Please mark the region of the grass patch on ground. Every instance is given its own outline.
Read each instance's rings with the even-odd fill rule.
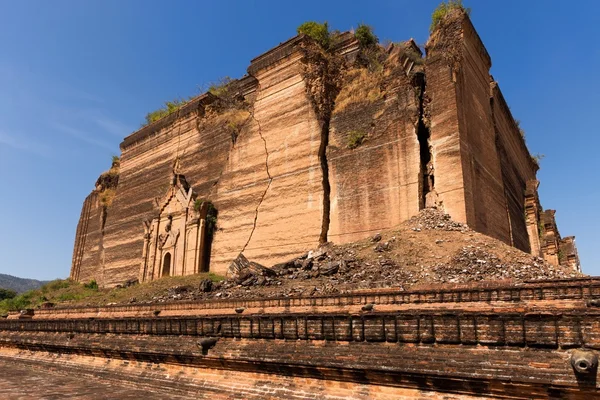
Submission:
[[[163,294],[173,287],[184,286],[197,287],[202,280],[210,279],[214,282],[222,281],[224,277],[211,273],[202,273],[200,274],[187,276],[165,277],[155,281],[124,288],[117,288],[103,289],[99,288],[91,282],[80,283],[69,280],[54,280],[38,289],[29,291],[10,299],[0,300],[0,315],[5,315],[9,312],[33,308],[39,308],[42,303],[51,302],[58,306],[100,306],[112,303],[124,304],[135,298],[138,302],[151,300],[155,296]]]

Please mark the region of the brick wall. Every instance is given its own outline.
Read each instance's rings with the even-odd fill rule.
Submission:
[[[353,295],[312,298],[206,302],[204,309],[198,305],[192,315],[185,313],[192,303],[179,304],[181,308],[171,310],[175,315],[165,315],[171,305],[147,305],[161,311],[142,317],[127,317],[114,313],[108,318],[86,317],[78,310],[71,314],[82,318],[48,318],[51,312],[69,313],[65,310],[41,310],[31,319],[0,320],[0,346],[6,351],[33,351],[24,359],[33,359],[42,353],[63,354],[72,357],[103,357],[108,360],[127,360],[139,363],[153,363],[157,368],[194,367],[205,373],[217,371],[272,375],[272,382],[288,379],[320,379],[325,386],[338,387],[344,382],[366,386],[368,391],[391,393],[391,388],[439,393],[481,394],[520,398],[569,396],[575,398],[596,394],[595,374],[584,377],[576,375],[570,363],[571,351],[583,348],[593,352],[600,351],[600,311],[594,307],[600,295],[600,282],[596,279],[532,282],[519,287],[502,286],[457,288],[435,291],[358,293]],[[242,303],[249,307],[241,313],[225,308]],[[213,347],[202,348],[203,339],[216,339]],[[276,390],[276,383],[267,383],[264,390]],[[210,307],[221,307],[216,314],[211,314]],[[372,311],[363,308],[365,303],[373,305]],[[240,386],[240,393],[250,389]]]

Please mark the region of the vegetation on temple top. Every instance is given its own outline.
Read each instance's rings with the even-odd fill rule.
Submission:
[[[209,87],[208,92],[218,97],[222,98],[226,98],[230,96],[231,88],[231,83],[236,80],[228,76],[224,76],[226,77],[221,78],[217,81],[212,83]]]
[[[307,21],[299,26],[297,29],[297,34],[303,34],[310,37],[314,40],[324,49],[328,49],[331,44],[331,38],[332,36],[326,21],[324,23],[320,23],[313,21]]]
[[[537,165],[538,169],[541,167],[541,160],[544,159],[545,155],[540,153],[536,153],[531,155],[531,160]],[[514,121],[521,136],[526,143],[526,133],[522,127],[521,128],[520,120],[516,119],[514,119]]]
[[[116,186],[117,188],[120,172],[120,158],[117,156],[112,156],[112,161],[111,168],[107,171],[101,174],[97,181],[96,185],[101,187],[101,190],[99,194],[99,200],[101,205],[107,207],[111,205],[116,193]]]
[[[339,113],[354,105],[368,103],[372,103],[380,100],[384,98],[385,92],[382,83],[385,74],[381,68],[373,72],[369,67],[352,68],[346,71],[346,81],[336,99],[334,113]]]
[[[447,14],[453,10],[457,9],[461,10],[469,15],[471,10],[469,8],[465,8],[461,0],[449,0],[441,2],[438,6],[434,11],[432,15],[432,19],[430,27],[430,32],[432,32],[437,28],[441,21],[445,18]]]
[[[170,101],[166,101],[162,107],[146,114],[145,121],[142,126],[146,126],[178,111],[183,106],[196,96],[191,96],[186,99],[181,98]],[[228,76],[226,76],[210,84],[206,91],[220,98],[226,102],[230,103],[234,101],[233,96],[231,83],[236,80]]]
[[[182,106],[186,104],[189,100],[180,99],[176,99],[172,101],[166,101],[163,107],[148,113],[145,117],[145,122],[144,126],[148,125],[158,120],[175,112]]]
[[[359,24],[355,31],[354,35],[358,42],[359,42],[360,46],[364,48],[369,47],[376,45],[379,41],[378,37],[374,34],[372,29],[370,26],[363,24]]]

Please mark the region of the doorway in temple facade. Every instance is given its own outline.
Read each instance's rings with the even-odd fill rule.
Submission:
[[[169,276],[170,276],[171,262],[171,254],[168,252],[167,252],[164,257],[162,272],[162,277]]]
[[[139,279],[141,283],[155,280],[165,276],[179,276],[190,275],[209,271],[212,239],[216,228],[217,211],[210,201],[198,199],[196,194],[188,184],[184,176],[180,174],[174,174],[169,188],[162,201],[158,203],[157,215],[151,220],[144,221],[144,244]]]

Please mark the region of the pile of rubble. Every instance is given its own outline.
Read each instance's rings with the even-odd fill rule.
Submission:
[[[448,215],[436,209],[426,209],[394,231],[378,233],[362,241],[344,245],[327,244],[286,262],[274,265],[269,268],[249,260],[241,253],[231,265],[228,272],[228,279],[222,282],[203,281],[199,287],[176,287],[159,296],[154,296],[153,301],[184,300],[215,298],[282,297],[321,294],[332,294],[361,289],[388,287],[403,290],[413,287],[423,288],[434,284],[454,284],[485,281],[505,281],[520,282],[528,280],[549,279],[576,277],[582,275],[566,267],[550,265],[542,259],[520,251],[499,241],[473,231],[465,225],[452,221]]]
[[[547,263],[541,258],[528,256],[508,262],[504,262],[497,256],[486,251],[481,247],[470,245],[461,249],[452,259],[450,263],[439,264],[431,268],[430,281],[438,283],[461,283],[488,280],[511,280],[518,281],[567,278],[579,275],[566,270],[562,267],[556,267]]]
[[[470,231],[470,228],[466,225],[458,222],[452,221],[450,215],[436,208],[427,208],[422,210],[419,214],[411,218],[409,221],[413,231],[421,231],[422,229],[433,230],[455,231],[466,232]]]

